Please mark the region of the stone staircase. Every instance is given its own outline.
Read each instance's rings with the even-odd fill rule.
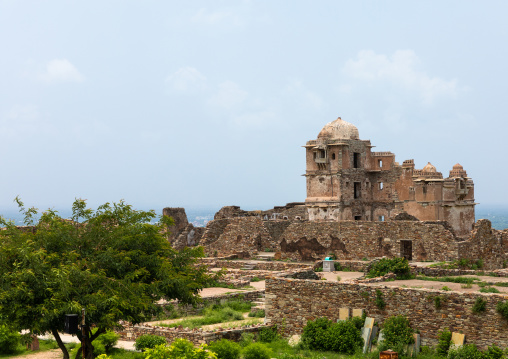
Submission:
[[[254,258],[255,260],[268,261],[272,261],[275,254],[274,252],[258,252],[258,253]]]
[[[266,295],[262,294],[261,295],[257,300],[252,302],[254,305],[251,309],[251,311],[264,310],[265,308],[265,296]]]
[[[256,263],[252,262],[246,262],[241,268],[241,270],[255,270],[256,268]]]

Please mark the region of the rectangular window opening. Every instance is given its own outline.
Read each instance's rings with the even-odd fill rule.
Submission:
[[[382,190],[384,186],[383,183],[384,182],[379,182],[379,190]]]
[[[353,156],[353,168],[360,168],[360,153],[354,153]]]
[[[354,216],[354,220],[356,221],[360,221],[361,220],[361,216],[357,215],[358,216]]]
[[[379,221],[384,222],[385,221],[385,217],[382,215],[381,214],[378,218]]]
[[[361,194],[361,182],[354,182],[354,198],[356,199],[360,198]]]
[[[383,161],[382,160],[378,160],[379,169],[380,168],[384,167],[383,166]]]

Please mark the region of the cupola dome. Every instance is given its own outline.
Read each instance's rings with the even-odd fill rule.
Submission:
[[[318,139],[329,139],[327,140],[343,139],[347,140],[352,139],[359,140],[359,134],[358,130],[355,126],[348,122],[344,121],[339,117],[334,121],[326,124],[323,128],[318,135]]]

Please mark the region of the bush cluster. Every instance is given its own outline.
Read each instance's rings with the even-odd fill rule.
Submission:
[[[389,348],[396,347],[400,345],[405,345],[414,343],[414,339],[413,335],[414,331],[411,327],[409,321],[406,316],[398,315],[387,318],[383,324],[384,341],[380,344],[384,347]]]
[[[438,344],[436,348],[437,355],[446,356],[450,347],[451,343],[451,341],[452,333],[446,329],[444,329],[438,333]]]
[[[94,349],[94,353],[96,356],[109,353],[110,351],[118,341],[120,336],[113,331],[107,330],[106,332],[98,336],[93,342]]]
[[[409,263],[406,258],[399,257],[397,258],[391,258],[393,259],[384,258],[372,264],[366,276],[369,278],[371,278],[383,276],[389,273],[393,273],[397,275],[397,279],[407,279],[411,278]]]
[[[239,359],[242,347],[238,343],[225,339],[221,339],[221,340],[213,342],[208,347],[212,352],[216,353],[219,359]]]
[[[165,345],[167,342],[166,338],[160,336],[148,334],[144,334],[146,335],[142,335],[136,339],[134,346],[136,350],[140,351],[144,351],[148,349],[152,349],[160,345]]]
[[[319,318],[314,321],[309,321],[305,327],[301,339],[303,344],[308,348],[312,350],[331,351],[348,354],[352,354],[363,346],[363,341],[360,330],[357,327],[357,323],[352,320],[342,321],[335,323],[325,318]]]
[[[21,338],[20,334],[15,331],[11,330],[10,328],[5,325],[0,325],[0,354],[10,354],[15,352],[18,347],[20,343]]]

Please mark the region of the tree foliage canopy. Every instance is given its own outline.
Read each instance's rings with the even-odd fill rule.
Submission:
[[[185,303],[194,303],[199,300],[198,293],[210,279],[205,268],[195,265],[196,259],[204,254],[201,248],[189,248],[179,251],[173,250],[164,235],[173,221],[167,217],[161,217],[156,225],[150,222],[156,218],[154,211],[138,211],[123,202],[102,205],[95,210],[88,209],[84,200],[78,199],[72,205],[72,219],[62,219],[54,209],[44,212],[36,223],[37,210],[25,209],[22,203],[17,199],[25,218],[26,227],[18,227],[11,221],[0,218],[0,255],[0,318],[18,330],[27,329],[36,334],[51,332],[56,336],[64,329],[64,314],[81,314],[81,309],[86,308],[86,330],[85,345],[89,347],[96,337],[107,330],[117,326],[121,320],[139,324],[162,311],[156,301],[177,299]],[[90,346],[85,353],[87,358],[91,357]],[[92,325],[98,328],[93,335],[90,329]],[[69,357],[62,345],[65,359]]]

